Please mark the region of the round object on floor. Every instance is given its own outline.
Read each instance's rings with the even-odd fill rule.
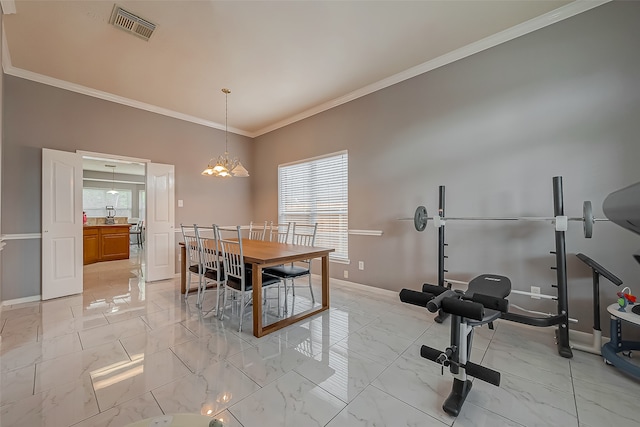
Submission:
[[[126,427],[223,427],[219,421],[216,425],[216,420],[211,417],[198,414],[174,414],[172,415],[166,415],[149,418],[130,424]]]

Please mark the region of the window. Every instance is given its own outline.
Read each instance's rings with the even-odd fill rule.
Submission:
[[[138,216],[140,220],[145,220],[146,222],[146,191],[144,190],[139,190],[138,195],[138,200],[139,214]]]
[[[316,245],[322,247],[335,248],[335,252],[329,254],[332,260],[348,261],[348,155],[346,151],[325,156],[279,166],[278,171],[279,199],[279,222],[319,223],[316,239]]]
[[[83,188],[83,211],[90,217],[104,217],[107,215],[106,206],[113,206],[116,211],[116,216],[130,218],[132,215],[132,190],[119,190],[117,194],[108,194],[109,188]]]

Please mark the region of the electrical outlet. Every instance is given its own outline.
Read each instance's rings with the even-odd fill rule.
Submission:
[[[343,276],[344,278],[348,278],[349,277],[349,273],[348,270],[344,270]]]
[[[178,252],[178,262],[181,262],[181,254],[182,253]]]
[[[531,293],[534,294],[538,294],[538,296],[541,292],[540,287],[535,286],[531,286]],[[541,297],[532,295],[531,298],[534,299],[541,299],[539,298]]]
[[[364,270],[364,261],[359,261],[358,266],[359,270]]]

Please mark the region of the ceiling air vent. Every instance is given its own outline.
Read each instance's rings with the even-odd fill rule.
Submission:
[[[114,8],[111,18],[110,23],[116,27],[131,33],[145,40],[149,40],[155,29],[156,25],[138,16],[127,11],[116,5]]]

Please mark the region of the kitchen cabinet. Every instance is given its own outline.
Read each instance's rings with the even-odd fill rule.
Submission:
[[[85,265],[97,262],[100,260],[99,249],[99,230],[95,227],[85,227],[83,231],[84,236],[83,241],[83,253],[84,265]]]
[[[83,237],[84,247],[83,252],[84,265],[104,261],[127,259],[129,258],[129,224],[119,225],[102,225],[84,226],[83,233]]]

